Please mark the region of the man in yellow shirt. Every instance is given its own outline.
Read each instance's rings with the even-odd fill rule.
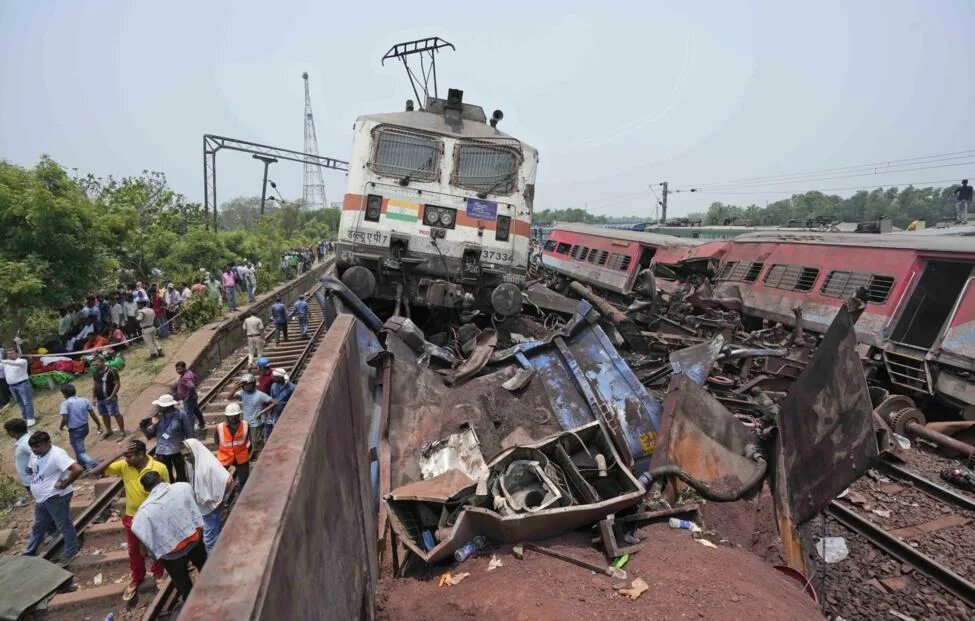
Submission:
[[[124,486],[126,502],[124,515],[122,521],[126,536],[131,575],[131,580],[123,595],[123,601],[129,601],[134,597],[139,586],[146,577],[146,566],[139,539],[133,534],[131,527],[134,515],[149,495],[140,482],[140,476],[150,471],[157,472],[163,481],[169,482],[169,475],[167,467],[147,454],[146,444],[138,440],[133,440],[116,456],[103,462],[91,472],[90,476],[98,477],[104,475],[120,477]],[[154,577],[157,581],[162,578],[164,567],[162,562],[157,559],[152,563],[151,570]]]

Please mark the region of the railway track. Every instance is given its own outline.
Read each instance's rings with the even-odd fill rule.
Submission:
[[[891,610],[911,618],[975,619],[975,499],[913,470],[883,461],[872,476],[861,478],[843,499],[833,501],[827,511],[826,523],[820,525],[825,536],[844,537],[851,555],[839,564],[821,564],[824,576],[820,589],[825,596],[825,609],[850,621],[857,619],[893,618]]]
[[[171,581],[166,579],[159,589],[150,575],[140,587],[139,596],[127,604],[120,599],[129,579],[128,556],[125,544],[126,540],[120,517],[124,503],[124,489],[120,479],[103,479],[92,484],[89,502],[75,514],[74,522],[83,542],[80,554],[67,569],[75,574],[71,591],[55,595],[45,612],[35,613],[34,619],[50,621],[89,619],[99,621],[112,612],[116,620],[125,619],[151,621],[172,617],[177,599]],[[273,326],[266,329],[264,356],[268,358],[272,368],[286,368],[294,381],[298,380],[309,357],[314,353],[325,331],[324,317],[318,304],[311,303],[307,340],[301,338],[297,320],[292,316],[289,321],[289,340],[276,344],[271,341]],[[208,427],[197,432],[197,438],[213,450],[213,427],[223,420],[223,411],[228,402],[225,397],[230,385],[247,367],[246,346],[226,358],[198,387],[199,403]],[[58,536],[42,553],[45,558],[54,560],[60,552],[61,542]],[[231,507],[236,498],[236,492],[230,500]],[[254,455],[252,462],[258,462],[259,455]],[[252,471],[260,466],[254,463]]]

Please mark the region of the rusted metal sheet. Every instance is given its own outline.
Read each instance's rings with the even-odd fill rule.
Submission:
[[[240,619],[265,620],[323,618],[370,619],[374,616],[373,604],[377,577],[375,509],[372,502],[369,470],[367,417],[361,384],[360,356],[355,337],[356,320],[349,315],[338,316],[312,359],[265,448],[179,618],[184,619]]]
[[[675,465],[688,475],[708,484],[719,493],[739,488],[745,483],[761,476],[765,470],[765,465],[747,456],[747,446],[758,444],[755,435],[728,411],[716,398],[686,375],[674,376],[664,400],[657,447],[650,464],[651,470],[668,465]]]
[[[825,335],[812,360],[795,383],[784,401],[778,416],[778,449],[782,454],[785,480],[777,483],[784,483],[795,524],[801,524],[825,509],[830,501],[864,473],[878,459],[878,449],[872,421],[872,406],[861,362],[856,350],[857,342],[849,312],[843,306]]]

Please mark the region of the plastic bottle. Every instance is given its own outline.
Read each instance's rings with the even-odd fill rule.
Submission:
[[[690,530],[693,532],[698,532],[701,530],[699,526],[694,523],[690,521],[672,517],[669,520],[669,526],[674,529],[683,529]]]
[[[476,553],[476,551],[485,547],[487,543],[487,539],[482,536],[476,536],[474,540],[466,544],[454,552],[455,560],[460,563],[465,561]]]

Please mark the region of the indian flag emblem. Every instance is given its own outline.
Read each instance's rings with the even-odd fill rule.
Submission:
[[[420,204],[412,202],[394,199],[389,199],[387,203],[386,218],[409,222],[417,222],[420,206]]]

